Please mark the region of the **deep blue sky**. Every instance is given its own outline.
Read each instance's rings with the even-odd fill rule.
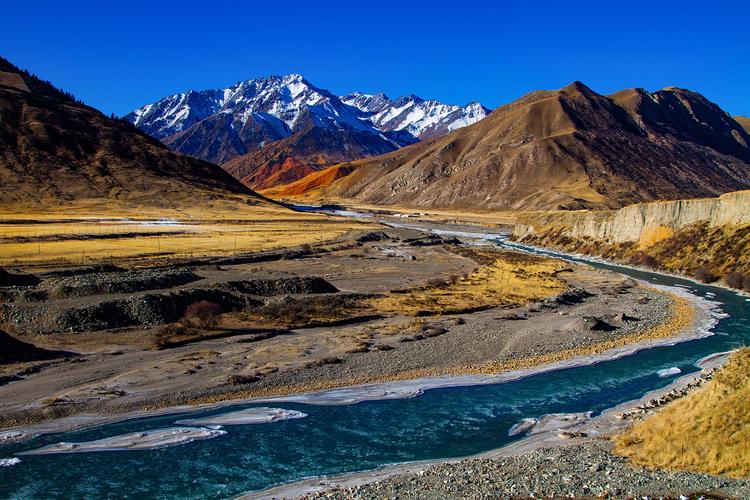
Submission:
[[[100,2],[6,2],[0,15],[0,55],[75,94],[79,98],[105,112],[121,114],[166,95],[189,89],[222,88],[240,80],[272,74],[301,73],[312,83],[336,93],[384,91],[392,97],[410,93],[458,104],[476,99],[494,108],[532,90],[558,88],[579,79],[598,92],[609,93],[629,86],[655,90],[671,84],[699,91],[731,113],[750,115],[750,1],[739,2],[597,2],[474,2],[470,0],[352,2],[266,0],[262,2],[186,1],[150,1]]]

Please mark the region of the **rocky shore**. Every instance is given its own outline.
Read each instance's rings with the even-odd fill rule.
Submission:
[[[431,466],[423,471],[395,476],[376,482],[311,494],[304,498],[346,499],[475,498],[583,497],[629,498],[638,497],[695,497],[708,496],[724,498],[748,498],[750,494],[750,481],[725,478],[687,472],[633,467],[623,458],[612,454],[610,441],[594,440],[582,444],[540,449],[510,457],[473,459]]]

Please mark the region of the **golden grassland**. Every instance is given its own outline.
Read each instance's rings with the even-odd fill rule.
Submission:
[[[150,406],[145,410],[152,410],[178,404],[200,405],[216,403],[229,400],[236,400],[319,391],[348,386],[406,380],[429,377],[460,375],[491,375],[509,371],[538,367],[573,358],[598,355],[619,347],[654,340],[674,337],[694,326],[697,311],[686,298],[667,292],[670,302],[670,309],[668,318],[664,323],[644,331],[579,348],[564,350],[552,353],[477,365],[459,366],[440,368],[428,368],[404,371],[385,375],[342,378],[288,386],[251,389],[235,391],[187,400],[176,399],[168,401],[161,401],[158,406]]]
[[[520,305],[552,296],[565,290],[566,285],[556,274],[570,266],[560,260],[535,257],[508,252],[471,251],[472,257],[483,260],[483,265],[472,273],[464,276],[455,276],[450,280],[437,286],[429,286],[402,292],[389,292],[385,296],[372,299],[369,304],[377,313],[423,316],[453,314],[492,307]],[[524,262],[519,266],[519,259]]]
[[[62,214],[39,213],[3,214],[0,224],[0,266],[31,266],[85,264],[110,261],[131,261],[221,255],[296,247],[306,244],[318,244],[332,241],[351,231],[367,229],[368,223],[342,218],[271,208],[255,208],[251,211],[181,213],[169,211],[161,212],[103,212],[92,214],[78,213],[73,217]],[[172,219],[178,223],[164,223],[164,219]]]
[[[635,463],[646,466],[676,468],[699,472],[736,477],[750,477],[750,348],[743,348],[733,354],[728,364],[723,368],[703,387],[684,398],[671,403],[655,414],[616,437],[614,451],[619,454],[628,457]]]

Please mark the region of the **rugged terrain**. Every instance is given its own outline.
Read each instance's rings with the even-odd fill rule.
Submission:
[[[11,273],[17,285],[2,287],[1,321],[20,341],[48,351],[65,351],[76,355],[49,360],[7,360],[2,370],[4,379],[17,381],[0,387],[0,397],[5,426],[89,412],[106,415],[194,402],[206,403],[241,397],[296,392],[358,383],[452,373],[494,373],[607,349],[648,337],[675,334],[663,325],[674,319],[674,310],[689,321],[690,312],[672,298],[640,286],[620,276],[565,263],[487,247],[466,246],[405,228],[346,235],[337,242],[300,249],[181,260],[174,263],[69,267],[29,274]]]
[[[745,275],[750,275],[750,190],[725,194],[717,198],[693,199],[636,204],[615,211],[537,212],[520,214],[512,236],[520,242],[556,248],[572,252],[606,257],[621,261],[694,276],[703,281],[714,281],[720,278],[729,278],[728,284],[737,288],[750,288],[743,281]],[[740,279],[738,284],[731,279]]]
[[[425,138],[440,135],[485,118],[488,110],[477,103],[461,106],[449,105],[412,96],[392,100],[383,94],[371,95],[356,93],[342,98],[315,86],[298,74],[242,81],[224,90],[191,91],[166,97],[155,103],[144,106],[127,115],[125,119],[177,151],[216,163],[222,163],[228,172],[250,187],[261,189],[291,182],[326,166],[350,160],[386,153]]]
[[[733,118],[698,93],[673,87],[653,92],[632,88],[608,96],[600,95],[578,81],[559,90],[534,92],[493,111],[486,119],[437,139],[427,140],[385,155],[338,165],[310,177],[330,179],[330,184],[306,179],[267,192],[275,197],[294,196],[328,201],[347,200],[359,204],[488,211],[546,209],[618,208],[634,202],[716,195],[750,187],[750,136]]]
[[[626,402],[591,419],[581,414],[549,415],[537,423],[525,439],[502,448],[484,453],[475,458],[396,465],[365,473],[355,473],[307,480],[246,496],[252,499],[302,495],[306,498],[420,498],[424,496],[447,498],[543,497],[670,498],[745,498],[750,492],[747,474],[750,457],[746,452],[747,412],[743,411],[748,389],[749,350],[744,348],[730,354],[719,355],[706,362],[699,376],[679,378],[670,386],[648,394],[639,400]]]
[[[142,206],[184,208],[201,204],[208,206],[214,201],[227,200],[239,205],[272,205],[238,182],[215,165],[171,152],[160,143],[125,122],[107,117],[98,111],[79,102],[50,84],[20,70],[4,59],[0,59],[0,194],[3,210],[19,210],[29,208],[57,211],[68,205],[106,205],[107,209]]]

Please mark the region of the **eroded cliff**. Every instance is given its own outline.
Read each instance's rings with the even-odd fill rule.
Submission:
[[[595,255],[666,270],[699,276],[706,281],[735,273],[750,274],[750,191],[739,191],[712,198],[654,202],[631,205],[618,210],[533,212],[519,216],[512,238],[521,242],[546,246],[589,255]]]

